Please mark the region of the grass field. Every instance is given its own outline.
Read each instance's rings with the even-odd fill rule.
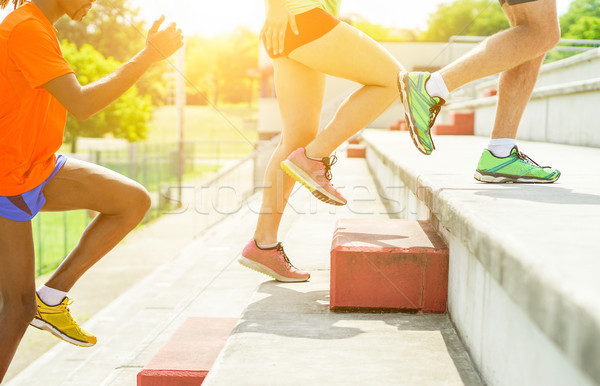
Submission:
[[[184,117],[184,140],[196,143],[196,151],[205,154],[215,153],[239,155],[251,153],[258,138],[257,130],[246,129],[245,121],[249,119],[256,119],[258,112],[257,107],[249,107],[245,105],[226,105],[215,109],[208,106],[186,106]],[[164,143],[178,140],[179,136],[177,124],[178,120],[176,107],[168,106],[157,109],[154,114],[153,125],[149,134],[147,142],[152,143]],[[240,142],[235,145],[231,142]],[[211,143],[201,144],[206,141]]]
[[[45,212],[36,216],[32,222],[32,227],[35,247],[36,265],[36,275],[41,275],[56,268],[68,253],[78,242],[85,228],[91,219],[88,216],[87,211],[81,211],[59,212],[53,213]]]
[[[252,152],[258,137],[256,130],[245,128],[245,120],[257,118],[257,107],[251,108],[245,105],[230,105],[217,108],[201,106],[188,106],[185,111],[184,128],[186,166],[183,181],[197,180],[220,169],[219,159],[223,158],[242,157]],[[155,110],[154,116],[148,139],[138,145],[138,155],[132,164],[128,150],[106,151],[97,152],[98,163],[140,182],[151,192],[156,192],[166,185],[174,186],[177,182],[178,134],[176,107],[166,106]],[[33,221],[34,242],[36,249],[36,274],[40,275],[54,270],[78,241],[90,220],[86,211],[74,211],[63,213],[40,213]],[[160,208],[153,208],[147,217],[148,221],[160,215]],[[69,146],[65,145],[61,151],[69,153]]]

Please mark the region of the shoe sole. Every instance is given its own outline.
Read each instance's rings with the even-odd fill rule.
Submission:
[[[245,267],[260,273],[264,274],[273,278],[278,281],[285,282],[304,282],[310,279],[310,276],[304,279],[300,278],[291,278],[283,276],[277,273],[271,269],[264,265],[257,262],[244,257],[243,255],[238,258],[238,263]]]
[[[408,86],[408,73],[404,73],[402,77],[400,88],[401,92],[401,100],[403,104],[405,111],[405,119],[409,128],[410,135],[413,142],[416,148],[422,153],[426,155],[430,155],[435,150],[435,146],[432,138],[431,140],[433,148],[432,150],[428,150],[420,143],[418,134],[416,131],[416,127],[414,122],[414,118],[411,112],[409,105],[409,101],[407,92]]]
[[[95,343],[83,342],[70,337],[64,334],[58,329],[52,325],[40,319],[34,318],[32,322],[30,323],[33,327],[50,332],[52,334],[58,338],[68,343],[81,347],[91,347],[95,345]]]
[[[477,181],[488,183],[498,183],[496,184],[505,183],[527,183],[532,184],[539,183],[544,184],[552,183],[558,180],[561,176],[560,171],[555,179],[543,179],[531,177],[527,178],[522,177],[514,178],[509,177],[505,176],[496,176],[485,174],[483,174],[476,170],[474,177]]]
[[[324,189],[318,184],[307,174],[300,168],[299,168],[289,160],[281,161],[281,167],[288,175],[308,189],[315,197],[321,201],[332,205],[339,206],[347,205],[346,203],[339,200]]]

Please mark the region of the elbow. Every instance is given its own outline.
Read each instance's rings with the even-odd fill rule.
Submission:
[[[93,114],[93,112],[85,109],[83,108],[77,108],[73,109],[70,109],[69,112],[79,121],[84,121],[90,118]]]

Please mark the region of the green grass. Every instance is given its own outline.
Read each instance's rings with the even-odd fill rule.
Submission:
[[[186,162],[183,181],[196,181],[209,173],[218,171],[221,167],[218,163],[221,158],[242,157],[251,153],[258,138],[257,131],[244,128],[244,120],[257,118],[257,108],[244,105],[227,105],[216,109],[204,106],[187,106],[185,112],[184,136],[185,140],[184,154]],[[139,182],[151,192],[158,192],[168,186],[176,186],[179,150],[177,142],[179,133],[177,125],[178,119],[175,106],[156,108],[148,139],[138,145],[138,156],[132,165],[128,150],[114,151],[104,151],[97,153],[98,163]],[[32,222],[36,255],[36,274],[40,275],[55,269],[79,240],[85,228],[91,219],[87,217],[87,211],[75,211],[56,213],[40,213]],[[152,208],[145,221],[150,221],[165,212],[169,208]],[[68,143],[60,151],[67,153],[71,150]]]
[[[41,275],[50,271],[57,267],[60,263],[78,242],[85,228],[91,219],[88,216],[87,211],[79,210],[80,211],[60,212],[46,212],[38,214],[32,222],[32,226],[35,249],[36,262],[35,264],[37,276]]]
[[[244,105],[225,105],[216,109],[209,106],[187,106],[184,115],[184,140],[194,142],[192,151],[196,154],[214,154],[218,153],[222,155],[242,155],[251,153],[254,149],[254,144],[258,139],[258,134],[256,130],[246,129],[244,123],[246,119],[255,119],[258,113],[257,108]],[[147,142],[152,143],[163,143],[179,140],[177,109],[173,105],[157,109],[154,113],[153,126],[150,131]],[[204,143],[200,141],[210,141],[213,143]]]

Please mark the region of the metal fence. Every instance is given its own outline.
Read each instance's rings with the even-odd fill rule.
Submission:
[[[179,184],[179,144],[175,142],[155,144],[147,143],[133,143],[124,148],[93,150],[83,154],[70,155],[108,168],[139,182],[147,188],[152,197],[152,207],[144,221],[145,223],[165,214],[187,214],[190,218],[190,223],[196,235],[219,221],[240,206],[254,190],[257,185],[262,179],[262,173],[276,142],[265,142],[261,146],[250,144],[245,141],[185,141],[184,146],[183,184]],[[36,272],[38,276],[53,270],[67,255],[79,240],[85,228],[96,214],[86,211],[72,211],[56,213],[45,212],[38,215],[32,222],[36,257]]]

